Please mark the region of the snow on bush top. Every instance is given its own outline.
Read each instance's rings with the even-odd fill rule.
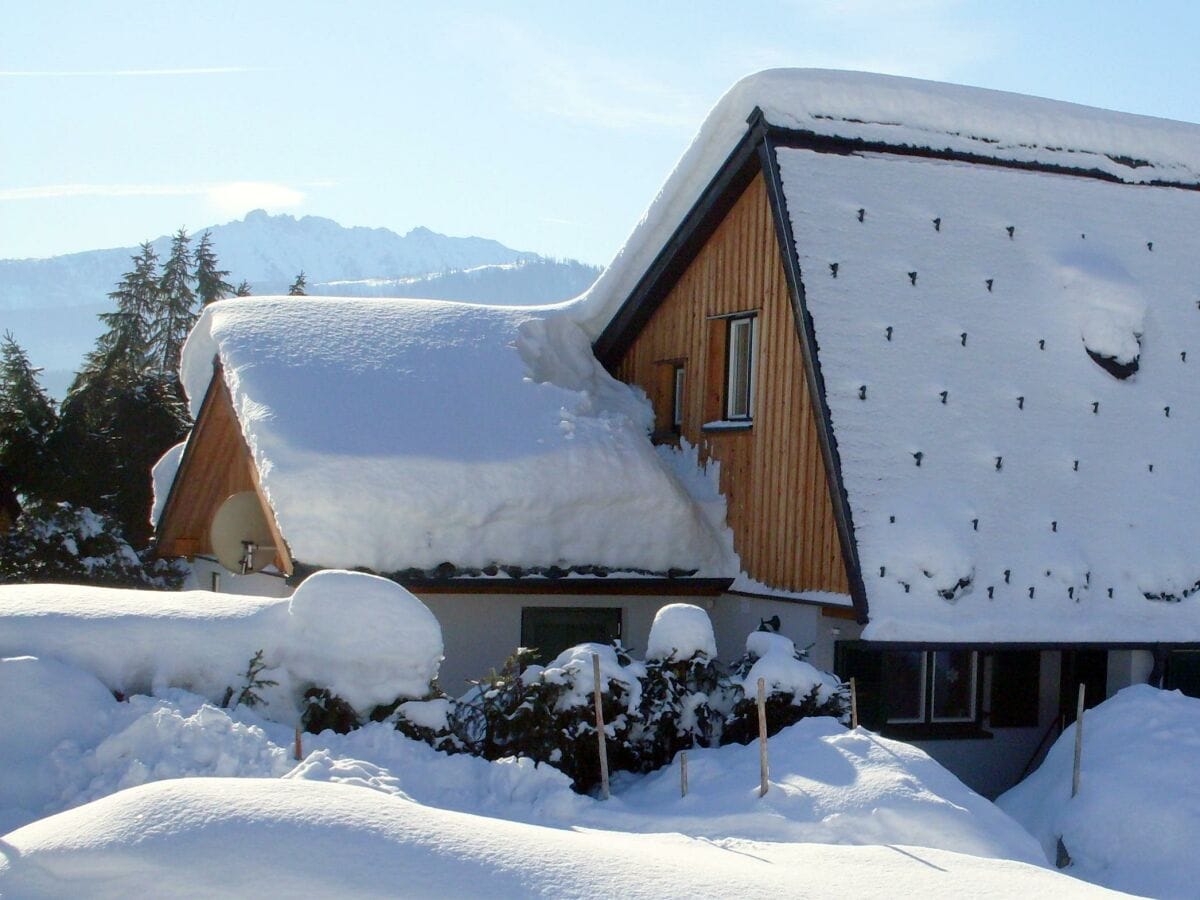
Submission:
[[[394,700],[398,696],[424,697],[437,674],[443,655],[442,631],[436,617],[419,599],[397,583],[380,577],[348,571],[330,570],[314,573],[298,586],[287,604],[295,639],[307,648],[305,664],[309,678],[362,710]],[[389,661],[381,666],[381,656]]]
[[[1060,835],[1072,859],[1072,875],[1142,897],[1194,897],[1200,878],[1200,857],[1194,850],[1200,838],[1200,784],[1195,775],[1196,758],[1200,748],[1200,700],[1138,684],[1125,689],[1084,715],[1080,793],[1071,797],[1076,726],[1069,727],[1053,745],[1039,769],[998,799],[997,804],[1041,841],[1047,859],[1054,860]]]
[[[642,393],[615,380],[594,360],[584,333],[568,318],[539,309],[501,308],[448,302],[284,297],[238,299],[207,306],[184,347],[181,375],[196,414],[218,359],[265,491],[294,559],[324,567],[363,567],[386,573],[412,568],[430,570],[448,562],[457,568],[601,566],[616,570],[723,570],[722,545],[646,438],[653,414]]]
[[[1130,187],[1087,178],[876,155],[845,156],[782,148],[777,154],[846,487],[871,616],[864,637],[881,640],[1083,641],[1200,640],[1200,564],[1192,537],[1200,509],[1195,449],[1200,443],[1200,404],[1195,367],[1199,362],[1200,192],[1164,187]],[[1089,352],[1139,367],[1123,381],[1089,358]]]
[[[661,607],[656,614],[650,629],[645,658],[669,661],[679,661],[689,659],[699,652],[715,660],[717,654],[716,644],[711,621],[706,611],[695,605],[683,603],[674,603]]]
[[[195,591],[159,592],[62,585],[0,585],[0,656],[30,655],[60,659],[93,674],[109,689],[129,694],[184,687],[219,703],[227,688],[240,689],[250,658],[261,648],[268,670],[262,675],[281,684],[261,692],[268,701],[266,717],[291,722],[299,694],[309,687],[327,688],[362,712],[401,697],[424,697],[441,661],[441,630],[429,610],[401,586],[362,573],[322,572],[302,584],[290,600]]]
[[[643,664],[634,661],[629,666],[622,665],[613,646],[596,643],[585,643],[566,649],[539,673],[546,683],[564,685],[567,689],[557,701],[560,710],[593,704],[595,684],[593,655],[599,656],[600,666],[600,693],[610,693],[610,683],[617,682],[627,693],[627,709],[637,710],[641,695],[641,684],[639,679],[644,672]]]
[[[986,89],[869,73],[808,69],[773,69],[751,75],[738,82],[720,99],[622,248],[589,291],[573,304],[574,315],[594,338],[601,333],[744,134],[747,117],[758,107],[769,124],[818,134],[902,146],[964,152],[992,158],[1100,171],[1125,182],[1200,184],[1200,126]]]
[[[840,685],[834,676],[820,671],[806,661],[796,658],[794,643],[783,635],[765,631],[754,631],[747,636],[746,651],[755,661],[743,680],[743,689],[747,697],[756,697],[758,679],[763,677],[765,692],[768,696],[775,693],[790,693],[794,695],[793,702],[799,705],[813,689],[817,688],[816,701],[821,704],[827,702],[836,692]]]

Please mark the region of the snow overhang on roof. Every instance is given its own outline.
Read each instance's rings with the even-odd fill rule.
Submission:
[[[275,297],[226,300],[205,308],[183,351],[182,376],[195,416],[218,359],[261,482],[294,559],[305,564],[324,567],[363,567],[382,573],[435,570],[476,571],[499,565],[534,571],[596,568],[624,572],[729,575],[724,536],[719,536],[647,439],[653,413],[641,392],[612,379],[595,361],[583,331],[567,317],[539,308],[503,308],[434,301]]]
[[[809,69],[774,69],[751,75],[737,83],[719,101],[618,254],[590,290],[570,304],[571,312],[593,340],[602,333],[748,129],[746,120],[757,108],[768,125],[814,135],[902,147],[954,152],[1005,161],[1093,171],[1124,182],[1200,185],[1200,126],[991,90],[867,73]]]

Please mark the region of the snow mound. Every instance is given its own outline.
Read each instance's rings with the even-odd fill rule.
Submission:
[[[0,829],[8,830],[5,824],[34,818],[57,787],[50,755],[63,741],[96,741],[105,733],[110,712],[118,705],[111,692],[92,675],[52,659],[26,657],[0,658],[0,713],[3,717],[0,738]]]
[[[643,393],[612,378],[592,356],[588,339],[574,321],[543,308],[495,307],[438,301],[284,297],[229,300],[206,307],[184,346],[181,374],[195,415],[214,375],[213,360],[217,358],[260,480],[294,560],[324,568],[366,568],[386,575],[411,569],[494,575],[499,566],[536,572],[598,566],[619,572],[725,571],[724,545],[646,439],[654,416]]]
[[[1070,874],[1115,889],[1158,898],[1195,897],[1200,878],[1200,859],[1195,850],[1200,837],[1200,783],[1195,776],[1196,759],[1200,756],[1200,700],[1138,684],[1125,689],[1084,715],[1080,793],[1071,799],[1075,725],[1064,731],[1035,773],[1000,797],[996,803],[1037,837],[1048,860],[1055,860],[1057,840],[1061,837],[1072,859]]]
[[[705,610],[692,604],[674,603],[660,608],[656,614],[650,629],[645,658],[668,661],[686,660],[701,652],[714,660],[717,656],[716,642],[710,618]]]
[[[439,623],[427,607],[411,593],[391,580],[361,573],[331,570],[311,574],[295,591],[287,604],[294,636],[304,648],[304,665],[309,679],[338,695],[361,711],[395,700],[398,696],[425,697],[443,659],[443,641]]]
[[[32,655],[55,658],[91,673],[110,689],[124,694],[161,693],[171,687],[185,688],[214,702],[223,701],[227,689],[241,690],[250,659],[261,649],[267,669],[262,676],[280,683],[262,690],[268,716],[285,722],[294,719],[299,698],[308,687],[329,688],[364,713],[376,704],[425,696],[440,663],[442,643],[439,626],[429,610],[401,586],[363,573],[321,572],[302,583],[291,600],[204,592],[158,592],[65,585],[0,585],[0,655]]]
[[[150,519],[151,525],[156,525],[164,508],[186,447],[187,441],[182,441],[168,449],[153,466],[152,471],[153,504]]]
[[[758,679],[763,677],[766,694],[783,693],[794,693],[793,703],[800,704],[813,689],[817,689],[816,702],[826,703],[838,690],[840,683],[835,676],[821,671],[807,662],[797,658],[794,643],[783,635],[766,631],[754,631],[747,636],[746,651],[755,661],[743,679],[743,690],[748,697],[756,696]]]
[[[152,892],[156,896],[449,896],[479,893],[484,884],[489,897],[581,897],[679,898],[727,896],[731,883],[746,897],[776,897],[801,885],[814,896],[872,896],[903,891],[922,896],[1094,895],[1099,889],[1016,862],[987,860],[934,850],[881,847],[823,847],[704,841],[679,836],[565,831],[433,809],[378,792],[345,785],[301,781],[196,779],[149,784],[32,824],[6,835],[0,845],[0,893],[24,897],[56,897],[77,893],[82,883],[91,897],[124,897]]]

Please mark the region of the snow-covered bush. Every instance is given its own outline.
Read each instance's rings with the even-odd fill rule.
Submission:
[[[746,743],[758,736],[757,707],[757,684],[759,677],[764,680],[767,729],[769,736],[808,716],[829,716],[843,720],[848,711],[847,689],[835,676],[820,671],[807,662],[789,638],[771,631],[755,631],[748,636],[745,655],[733,666],[732,681],[741,693],[726,721],[722,738],[723,743]]]
[[[704,609],[690,604],[676,603],[662,607],[656,615],[649,635],[638,720],[632,732],[640,771],[650,771],[670,762],[678,751],[696,746],[707,747],[719,743],[724,717],[729,711],[736,692],[718,666],[712,625]]]
[[[74,507],[66,502],[30,507],[20,515],[11,531],[0,535],[0,583],[50,582],[167,589],[178,589],[185,574],[184,568],[175,561],[154,559],[149,551],[136,552],[124,538],[119,525],[109,518],[86,507]]]
[[[59,659],[95,675],[108,689],[126,695],[184,688],[214,703],[229,703],[247,686],[256,696],[257,711],[268,720],[295,725],[306,711],[312,725],[332,714],[356,724],[381,705],[429,697],[442,657],[441,629],[432,613],[414,596],[392,581],[360,573],[327,571],[309,577],[288,600],[200,591],[184,592],[130,590],[50,584],[0,586],[0,656],[33,655]],[[336,707],[339,698],[353,714]]]
[[[637,753],[630,740],[640,704],[642,665],[631,660],[621,646],[590,643],[567,649],[546,667],[527,665],[531,652],[522,648],[507,661],[503,669],[478,683],[476,689],[461,700],[455,717],[458,736],[469,751],[489,759],[520,756],[551,764],[572,778],[574,789],[587,793],[600,783],[600,772],[594,714],[593,653],[600,657],[600,686],[610,769],[636,769]]]

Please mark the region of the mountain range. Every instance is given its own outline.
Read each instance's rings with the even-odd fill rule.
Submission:
[[[229,271],[231,283],[248,282],[254,294],[284,293],[300,271],[305,272],[308,293],[318,295],[420,297],[502,304],[540,304],[565,300],[585,290],[600,272],[599,268],[572,260],[559,260],[509,248],[487,238],[446,236],[420,226],[402,235],[385,228],[345,227],[327,217],[271,215],[259,209],[238,220],[208,228],[221,267]],[[76,367],[103,329],[97,315],[113,307],[107,295],[130,267],[135,246],[74,253],[42,259],[0,259],[0,332],[11,331],[36,365],[43,367],[42,382],[55,397],[62,397]],[[170,235],[152,241],[161,260],[168,254]]]

